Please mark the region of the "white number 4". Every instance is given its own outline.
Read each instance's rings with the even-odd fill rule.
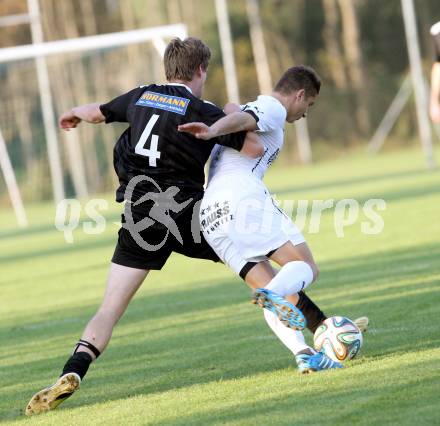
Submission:
[[[155,160],[160,159],[161,153],[157,150],[158,146],[159,136],[154,134],[151,135],[151,142],[150,149],[146,149],[144,146],[148,139],[151,133],[154,126],[159,118],[159,114],[153,114],[147,124],[135,148],[135,153],[149,158],[149,166],[156,167],[157,165]]]

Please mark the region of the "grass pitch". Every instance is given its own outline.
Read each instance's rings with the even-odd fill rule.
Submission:
[[[334,210],[323,211],[319,233],[308,233],[308,219],[304,232],[321,270],[321,276],[308,292],[328,315],[370,316],[371,328],[365,337],[361,355],[342,370],[303,376],[297,374],[292,356],[270,332],[259,309],[249,303],[249,290],[225,266],[173,256],[163,271],[151,273],[116,329],[108,350],[90,370],[79,391],[54,412],[26,419],[22,411],[33,393],[54,381],[88,320],[101,300],[109,261],[115,242],[119,207],[110,202],[107,230],[101,235],[87,235],[80,229],[74,232],[74,244],[66,244],[63,237],[53,226],[54,208],[49,204],[30,206],[31,227],[26,231],[16,230],[11,210],[0,211],[0,340],[0,421],[5,424],[78,425],[160,424],[165,425],[280,425],[332,425],[437,424],[439,418],[440,366],[440,173],[425,171],[419,150],[411,150],[367,159],[357,155],[310,167],[274,168],[266,179],[268,186],[282,199],[357,199],[361,205],[370,198],[384,198],[388,208],[380,213],[386,223],[383,232],[377,235],[362,235],[361,222],[367,220],[361,209],[357,223],[345,228],[345,238],[336,237],[333,222]]]

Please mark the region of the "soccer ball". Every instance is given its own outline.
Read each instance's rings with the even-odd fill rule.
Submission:
[[[314,346],[317,351],[322,351],[330,358],[335,361],[345,361],[354,358],[358,353],[362,345],[363,340],[361,331],[358,328],[351,320],[345,317],[335,316],[326,319],[317,329],[314,334]]]

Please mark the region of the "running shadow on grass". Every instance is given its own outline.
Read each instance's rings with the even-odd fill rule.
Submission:
[[[93,366],[81,392],[66,403],[66,407],[75,407],[142,394],[158,393],[209,382],[242,378],[265,372],[275,371],[294,364],[291,355],[271,336],[258,309],[242,303],[245,299],[242,288],[235,281],[219,282],[208,287],[185,289],[153,295],[144,295],[135,300],[122,323],[132,326],[138,322],[140,327],[121,338],[116,335],[108,352]],[[396,279],[421,276],[416,262],[407,264],[409,257],[432,266],[437,272],[440,249],[434,245],[347,259],[346,263],[322,265],[323,275],[330,279],[340,276],[351,276],[351,283],[366,283],[364,274],[368,275],[368,285],[383,281],[387,273],[386,265],[394,271]],[[438,314],[437,285],[427,286],[424,292],[410,294],[401,289],[395,289],[384,304],[378,299],[369,303],[369,308],[374,314],[376,323],[386,323],[390,327],[408,324],[423,325]],[[7,369],[7,385],[17,383],[25,370],[29,385],[23,389],[7,391],[7,399],[18,402],[14,409],[1,412],[0,417],[17,418],[29,397],[41,386],[35,386],[43,377],[55,377],[67,357],[58,356],[48,360],[17,364]],[[425,348],[439,347],[439,339],[435,329],[424,328],[405,331],[405,336],[394,332],[366,335],[371,342],[364,349],[364,357],[368,358],[414,350],[414,338]],[[20,336],[16,329],[4,338],[11,343],[44,337],[49,330],[28,330]],[[69,335],[78,328],[76,323],[53,331],[57,336]],[[317,294],[340,290],[348,284],[335,279],[328,289]],[[55,311],[56,316],[77,314],[79,308],[73,308],[69,313],[64,310]],[[406,269],[401,268],[402,263],[409,265]],[[209,423],[209,413],[203,418]],[[412,308],[424,306],[422,311]],[[126,344],[127,337],[134,341]],[[184,301],[180,305],[172,301]],[[141,330],[145,322],[145,333]],[[296,374],[292,367],[292,375]]]
[[[424,362],[415,363],[404,374],[404,381],[399,367],[387,369],[387,377],[400,375],[400,382],[388,381],[373,381],[367,386],[351,386],[348,392],[345,386],[324,386],[318,382],[318,376],[304,378],[301,384],[293,378],[294,385],[292,390],[280,389],[277,396],[263,395],[264,389],[260,390],[263,394],[250,403],[240,399],[234,404],[229,404],[225,407],[203,411],[188,415],[180,413],[169,413],[168,418],[161,421],[161,425],[188,425],[237,424],[241,421],[245,424],[311,425],[322,424],[338,425],[359,423],[360,413],[365,414],[368,408],[371,424],[401,424],[407,420],[407,416],[418,418],[422,423],[430,424],[438,418],[433,405],[436,398],[438,381],[434,376],[422,382],[417,378],[418,369],[425,369]],[[406,395],[411,388],[411,403],[409,404]],[[330,408],[333,401],[338,408]],[[312,390],[306,385],[314,383]],[[278,394],[284,390],[283,395]]]

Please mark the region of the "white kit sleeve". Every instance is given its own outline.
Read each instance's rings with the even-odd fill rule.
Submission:
[[[275,129],[284,127],[284,123],[286,116],[286,112],[283,106],[278,102],[271,98],[265,99],[261,96],[255,101],[245,104],[242,110],[250,114],[255,118],[258,127],[257,132],[268,132]]]

